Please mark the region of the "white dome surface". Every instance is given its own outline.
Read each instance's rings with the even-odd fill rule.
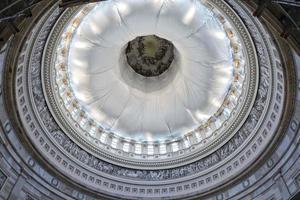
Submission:
[[[84,17],[74,34],[69,48],[68,63],[68,72],[72,90],[81,107],[89,117],[104,129],[121,137],[138,141],[145,141],[150,142],[171,140],[197,128],[203,124],[219,110],[233,82],[234,74],[233,54],[229,38],[219,20],[210,9],[199,1],[191,0],[119,0],[102,2],[95,6],[92,11]],[[169,69],[161,75],[154,77],[145,77],[133,71],[127,62],[124,50],[129,42],[139,36],[156,35],[171,42],[176,49],[174,53],[175,57]]]

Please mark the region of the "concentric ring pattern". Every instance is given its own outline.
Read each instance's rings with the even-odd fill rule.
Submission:
[[[14,97],[20,116],[20,125],[37,152],[49,163],[54,170],[65,178],[97,195],[102,194],[118,198],[131,199],[147,198],[152,199],[165,197],[181,199],[195,195],[205,195],[244,174],[251,166],[266,150],[277,134],[284,107],[286,87],[284,74],[279,53],[270,34],[245,6],[237,1],[200,0],[108,0],[75,7],[63,9],[56,4],[39,20],[22,45],[14,75]],[[173,46],[172,52],[173,58],[169,67],[152,76],[145,76],[136,72],[128,62],[126,52],[129,43],[137,38],[148,36],[152,45],[161,40],[153,41],[156,36],[170,42]],[[134,50],[136,54],[147,51],[142,48]],[[56,180],[52,182],[59,188],[61,183]],[[165,63],[156,60],[152,63]],[[147,62],[141,58],[140,63]]]
[[[248,91],[256,87],[256,75],[251,71],[239,33],[225,16],[217,9],[210,4],[199,1],[176,1],[171,3],[166,1],[121,1],[110,1],[87,6],[78,11],[63,27],[60,38],[56,43],[56,52],[50,67],[51,71],[44,80],[57,80],[46,86],[46,93],[55,92],[49,100],[60,114],[68,129],[74,130],[76,136],[87,141],[92,140],[95,147],[116,152],[120,157],[120,152],[130,153],[135,157],[141,157],[153,160],[174,157],[176,153],[183,156],[184,152],[190,153],[191,149],[205,149],[218,138],[223,137],[235,131],[236,127],[233,123],[246,117],[240,113],[245,105],[250,105],[254,99],[247,96]],[[132,70],[126,59],[125,49],[130,41],[137,37],[145,35],[156,35],[169,41],[174,45],[174,59],[169,70],[159,76],[151,77],[144,77]],[[97,21],[100,17],[104,21]],[[134,22],[139,20],[140,24]]]

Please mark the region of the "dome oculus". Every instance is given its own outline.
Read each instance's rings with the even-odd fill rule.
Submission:
[[[158,76],[166,71],[170,66],[174,58],[174,47],[172,43],[155,35],[149,35],[147,36],[141,36],[129,42],[126,51],[126,55],[128,64],[132,67],[135,72],[143,76],[148,77]]]

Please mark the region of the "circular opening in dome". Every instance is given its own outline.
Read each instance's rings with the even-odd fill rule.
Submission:
[[[159,76],[170,68],[171,64],[174,59],[174,48],[173,44],[169,41],[165,39],[159,37],[155,35],[148,35],[146,36],[140,36],[129,42],[126,48],[125,54],[126,54],[127,61],[130,67],[137,73],[145,77],[150,77]]]

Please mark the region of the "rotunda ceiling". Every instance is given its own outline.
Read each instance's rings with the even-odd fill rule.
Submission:
[[[58,172],[93,191],[114,196],[119,187],[125,199],[146,197],[153,198],[164,196],[177,198],[204,193],[233,179],[244,172],[264,151],[275,137],[284,108],[285,79],[279,54],[269,33],[259,21],[250,17],[252,13],[243,5],[236,1],[202,0],[109,0],[61,10],[55,4],[39,21],[28,35],[20,53],[14,76],[14,96],[20,116],[20,123],[30,141],[38,151]]]
[[[152,162],[158,159],[171,159],[192,154],[191,149],[201,150],[211,148],[212,144],[221,143],[232,136],[239,126],[236,122],[245,120],[248,107],[254,102],[257,79],[256,68],[250,69],[250,60],[245,56],[246,50],[240,35],[228,17],[213,5],[199,1],[177,1],[173,2],[157,1],[121,1],[109,1],[98,4],[86,6],[80,9],[65,22],[57,21],[62,28],[58,35],[52,34],[49,40],[56,40],[52,60],[45,65],[45,93],[50,95],[48,101],[53,109],[59,112],[59,119],[64,127],[86,143],[93,141],[92,146],[105,153],[115,153],[119,156],[131,154],[130,159],[146,158]],[[161,68],[162,72],[147,72],[147,62],[157,69]],[[146,62],[147,54],[152,55],[157,48],[154,60]]]
[[[150,142],[171,140],[195,129],[212,117],[217,118],[214,114],[220,109],[233,81],[233,51],[230,45],[230,41],[222,25],[217,16],[199,1],[178,1],[174,2],[154,1],[109,1],[98,5],[82,18],[80,23],[74,32],[68,48],[67,64],[71,87],[80,107],[87,112],[87,121],[95,122],[100,127],[121,137],[142,142]],[[140,52],[135,54],[142,56],[142,51],[147,52],[147,47],[143,47],[141,42],[138,48],[131,40],[144,35],[156,35],[169,41],[174,44],[174,50],[167,46],[161,48],[169,49],[169,59],[163,63],[153,63],[153,65],[172,65],[172,68],[159,76],[151,75],[146,76],[135,71],[138,66],[144,66],[136,56],[128,60],[136,49],[141,48]],[[237,89],[233,97],[237,100],[241,89]],[[124,50],[129,46],[133,49],[131,53],[126,54]],[[133,70],[127,65],[137,61]],[[241,52],[240,59],[244,62],[243,56]],[[243,72],[243,66],[236,66],[240,68]],[[227,110],[229,116],[231,109]],[[239,84],[244,84],[241,79]],[[225,108],[221,108],[220,114]]]

